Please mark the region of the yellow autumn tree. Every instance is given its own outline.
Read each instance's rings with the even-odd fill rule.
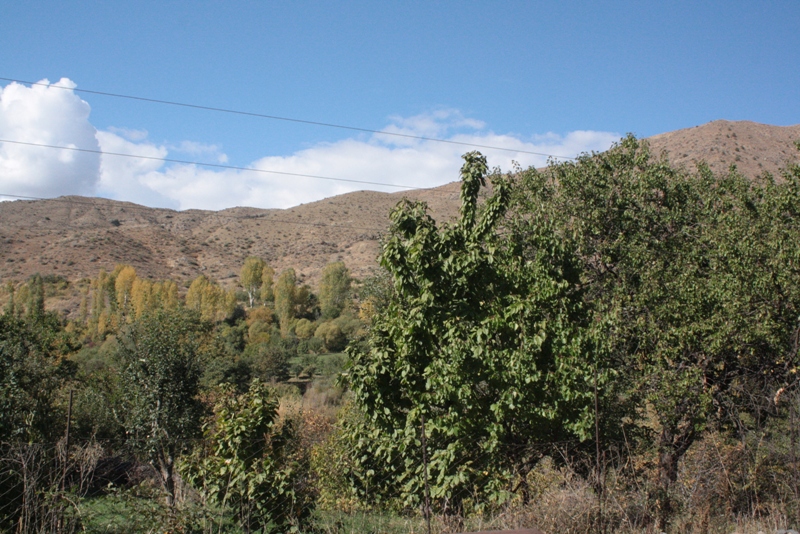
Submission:
[[[257,257],[247,257],[240,272],[240,283],[247,294],[249,303],[249,307],[253,307],[258,294],[262,285],[262,274],[266,265],[265,261]]]
[[[147,280],[136,278],[132,284],[130,297],[132,308],[136,318],[149,311],[153,311],[159,307],[155,299],[153,292],[154,284]]]
[[[213,321],[220,321],[226,318],[234,310],[236,303],[235,291],[226,291],[214,282],[204,275],[201,275],[192,282],[187,292],[186,299],[186,307],[200,313],[202,319]]]
[[[160,282],[156,282],[153,286],[153,298],[161,309],[168,310],[174,310],[179,306],[178,289],[176,282],[169,280],[165,280]]]
[[[132,266],[128,265],[116,267],[115,291],[117,304],[120,311],[124,317],[129,317],[132,311],[131,298],[132,290],[134,283],[137,279],[136,271]]]

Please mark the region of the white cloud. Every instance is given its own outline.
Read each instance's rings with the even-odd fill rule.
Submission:
[[[236,206],[283,208],[357,190],[368,189],[395,192],[403,188],[318,179],[299,175],[310,175],[420,187],[433,187],[457,180],[463,153],[476,148],[468,145],[500,146],[509,150],[477,148],[486,155],[490,166],[510,170],[514,160],[524,166],[545,166],[548,154],[572,157],[582,152],[605,150],[621,136],[611,132],[577,131],[562,135],[550,133],[528,137],[486,131],[484,122],[465,116],[457,110],[443,109],[410,117],[392,117],[383,132],[410,136],[448,139],[452,144],[379,133],[317,145],[286,156],[266,156],[248,165],[255,170],[217,169],[187,164],[163,162],[164,158],[213,160],[224,165],[229,160],[219,146],[186,140],[157,146],[148,140],[145,130],[115,128],[97,132],[88,120],[89,105],[67,90],[38,86],[30,88],[12,83],[1,92],[0,137],[54,145],[100,149],[107,153],[145,156],[138,158],[107,154],[102,155],[4,144],[0,145],[0,193],[40,196],[67,194],[92,194],[154,206],[178,208],[221,209]],[[74,84],[65,78],[60,85],[74,89]],[[188,155],[177,158],[172,153]]]
[[[130,141],[136,142],[145,140],[148,136],[148,131],[143,129],[134,129],[115,127],[113,126],[108,128],[108,131],[117,134],[122,137]]]
[[[395,192],[403,188],[326,180],[307,177],[276,174],[285,173],[320,176],[419,187],[433,187],[457,180],[463,153],[476,148],[467,145],[479,145],[503,147],[511,150],[480,149],[487,157],[491,166],[510,171],[515,160],[524,167],[546,165],[548,156],[528,153],[534,152],[559,156],[574,156],[582,152],[599,151],[609,148],[621,136],[610,132],[576,131],[563,136],[551,133],[535,136],[528,140],[512,135],[504,135],[480,131],[485,124],[477,120],[465,118],[456,110],[445,110],[407,118],[395,117],[383,131],[421,137],[445,137],[454,144],[378,134],[366,139],[347,139],[333,143],[325,143],[284,156],[267,156],[252,163],[251,167],[265,172],[230,170],[212,170],[186,165],[172,165],[162,171],[149,173],[143,181],[166,197],[179,200],[181,208],[219,209],[235,206],[276,207],[283,208],[357,190],[367,189]]]
[[[184,140],[179,145],[172,145],[168,148],[177,152],[195,156],[214,157],[218,163],[224,164],[228,162],[228,158],[226,154],[222,153],[221,149],[217,145],[200,143],[198,142]]]
[[[431,112],[410,117],[390,116],[391,123],[381,131],[396,135],[380,135],[375,138],[390,145],[410,146],[418,141],[411,137],[440,138],[449,136],[456,130],[462,129],[479,130],[485,127],[485,123],[481,121],[464,117],[460,111],[453,109],[441,109]]]
[[[97,131],[96,136],[102,151],[98,188],[98,194],[104,197],[135,202],[150,206],[178,208],[180,204],[177,200],[168,197],[148,185],[147,180],[150,175],[160,173],[164,163],[161,158],[167,157],[168,151],[165,147],[152,144],[143,139],[139,142],[134,142],[109,131]],[[128,157],[117,154],[122,154],[141,157]]]
[[[15,83],[10,84],[0,90],[0,139],[29,143],[82,148],[98,151],[98,143],[95,137],[95,129],[89,121],[90,105],[73,94],[74,83],[65,78],[54,84],[42,79],[41,84],[30,87]],[[63,150],[3,142],[0,146],[0,193],[30,196],[50,196],[72,194],[93,195],[99,178],[100,155],[69,150]],[[65,87],[70,90],[60,89],[54,86]]]

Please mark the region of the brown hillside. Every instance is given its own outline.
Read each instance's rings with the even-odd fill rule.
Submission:
[[[247,208],[233,208],[216,212],[196,210],[178,211],[151,208],[124,202],[74,196],[42,201],[20,201],[0,203],[0,280],[22,280],[35,273],[60,275],[70,280],[95,276],[100,269],[111,270],[119,263],[132,264],[141,275],[157,279],[190,280],[203,273],[225,284],[234,283],[244,259],[252,255],[264,258],[278,271],[294,266],[301,277],[314,284],[316,276],[328,262],[343,260],[357,277],[366,276],[375,264],[379,237],[386,228],[390,211],[402,197],[427,200],[435,217],[446,221],[458,211],[458,184],[452,183],[433,190],[415,191],[401,195],[366,191],[350,193],[284,210]]]
[[[435,218],[440,221],[448,220],[458,212],[458,183],[451,183],[439,188],[394,194],[363,191],[346,194],[284,210],[247,208],[233,208],[217,212],[194,210],[179,212],[102,199],[70,197],[41,201],[0,202],[0,280],[23,280],[35,272],[59,275],[71,280],[95,276],[100,269],[112,270],[117,263],[132,264],[141,275],[157,279],[168,278],[187,281],[203,273],[227,285],[232,285],[245,258],[252,255],[263,257],[278,271],[294,266],[303,279],[314,285],[323,266],[331,261],[344,260],[356,277],[364,277],[374,268],[380,234],[387,226],[389,212],[403,196],[427,201]],[[746,122],[716,121],[705,125],[654,136],[649,140],[656,153],[667,152],[672,162],[692,168],[697,160],[706,160],[714,170],[720,171],[735,163],[746,175],[754,176],[766,171],[777,173],[780,167],[798,154],[792,143],[800,137],[800,126],[778,127]]]
[[[704,125],[657,135],[649,138],[651,147],[655,153],[667,152],[671,163],[684,166],[689,169],[694,169],[697,162],[702,160],[708,163],[714,172],[724,172],[733,164],[745,175],[754,177],[766,172],[776,175],[790,161],[797,161],[798,151],[793,144],[800,139],[800,125],[782,127],[766,125],[747,121],[735,121],[717,120]]]

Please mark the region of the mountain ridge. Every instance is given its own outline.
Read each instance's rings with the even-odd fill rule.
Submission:
[[[71,281],[96,276],[100,269],[112,270],[119,262],[133,265],[141,276],[156,279],[171,278],[185,283],[203,273],[229,287],[235,284],[242,264],[247,256],[260,256],[278,272],[293,266],[302,280],[314,286],[323,267],[331,261],[344,261],[355,277],[362,278],[375,269],[380,235],[388,227],[388,214],[401,198],[427,201],[432,216],[441,222],[458,215],[459,182],[452,182],[436,188],[395,193],[356,191],[285,209],[238,207],[217,211],[193,210],[177,211],[97,198],[70,196],[46,200],[22,200],[0,203],[0,281],[22,281],[34,273],[61,276]],[[733,163],[745,175],[754,177],[766,172],[777,173],[788,161],[797,161],[798,150],[792,145],[800,138],[800,126],[772,126],[746,121],[718,120],[696,127],[664,133],[647,139],[654,154],[666,153],[672,163],[690,168],[703,159],[715,172],[724,171]]]

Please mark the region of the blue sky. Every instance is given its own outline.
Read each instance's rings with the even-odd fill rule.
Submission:
[[[800,124],[800,2],[640,2],[176,2],[170,1],[20,2],[3,0],[0,19],[0,77],[31,81],[67,79],[68,86],[382,130],[396,131],[562,155],[601,149],[628,131],[644,137],[718,119],[749,120],[778,125]],[[431,186],[457,179],[459,148],[321,127],[191,110],[48,88],[35,92],[0,80],[0,133],[2,138],[92,148],[92,128],[100,150],[418,186]],[[133,162],[110,157],[5,144],[0,145],[0,193],[39,196],[75,193],[102,196],[174,208],[220,208],[238,205],[284,207],[365,186],[147,161]],[[540,166],[542,159],[523,153],[487,151],[491,164],[509,168],[511,160]],[[50,121],[36,112],[43,109],[59,120]]]

